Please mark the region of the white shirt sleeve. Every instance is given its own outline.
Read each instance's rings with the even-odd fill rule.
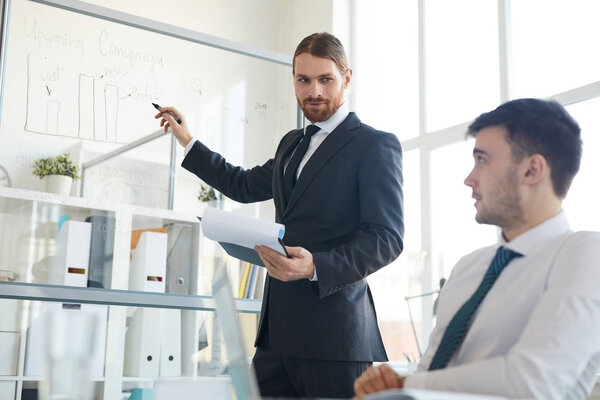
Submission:
[[[477,393],[506,396],[514,398],[563,399],[585,398],[591,389],[585,382],[595,382],[594,376],[600,366],[600,294],[597,286],[600,281],[600,269],[597,264],[600,257],[600,233],[580,232],[571,235],[556,252],[544,289],[518,341],[505,354],[430,372],[419,372],[406,378],[405,388],[416,388]]]
[[[198,139],[192,138],[188,144],[186,146],[184,150],[184,158],[185,158],[197,140]]]

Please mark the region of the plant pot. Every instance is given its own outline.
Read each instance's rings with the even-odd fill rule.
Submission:
[[[45,191],[50,193],[54,193],[63,195],[68,196],[70,193],[73,180],[71,177],[63,175],[48,175],[44,176],[43,180],[45,184]]]

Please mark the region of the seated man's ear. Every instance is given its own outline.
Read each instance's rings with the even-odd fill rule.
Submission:
[[[533,154],[533,155],[526,157],[523,161],[521,165],[524,171],[523,179],[523,183],[530,185],[536,185],[543,181],[546,177],[550,175],[550,170],[545,157],[540,154]]]

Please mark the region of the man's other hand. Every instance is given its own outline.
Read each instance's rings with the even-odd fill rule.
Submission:
[[[285,282],[303,279],[311,279],[314,275],[314,266],[312,254],[307,250],[301,247],[290,247],[286,246],[286,249],[291,258],[289,258],[266,246],[256,246],[255,249],[259,255],[271,277]]]
[[[403,389],[405,377],[398,375],[386,364],[383,364],[376,367],[371,367],[364,372],[354,383],[354,389],[358,399],[359,399],[366,395],[389,389]]]

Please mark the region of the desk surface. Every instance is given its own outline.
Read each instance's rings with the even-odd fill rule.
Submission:
[[[411,389],[404,390],[389,390],[365,397],[364,400],[507,400],[507,398],[494,396],[475,394],[470,394],[454,392],[447,392]]]

